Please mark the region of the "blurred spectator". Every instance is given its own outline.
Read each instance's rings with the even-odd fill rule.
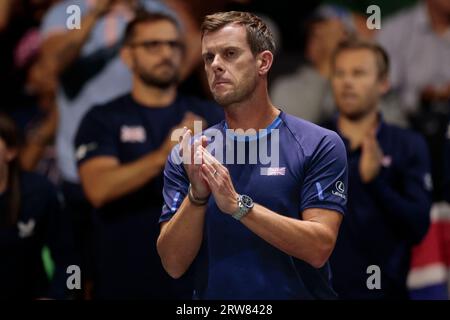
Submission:
[[[391,75],[392,88],[400,97],[400,110],[409,118],[411,126],[425,135],[430,147],[433,162],[434,200],[442,199],[442,173],[443,168],[442,155],[445,131],[447,125],[446,120],[450,112],[450,2],[446,0],[423,0],[413,7],[401,12],[384,22],[378,36],[378,40],[386,49],[392,61]]]
[[[376,29],[372,30],[367,27],[367,18],[371,13],[367,13],[367,8],[370,6],[375,5],[379,7],[381,12],[382,26],[385,19],[390,16],[405,8],[415,4],[418,0],[397,0],[395,1],[387,0],[324,0],[321,2],[326,6],[331,6],[345,8],[345,13],[342,14],[347,17],[347,18],[352,27],[357,33],[360,36],[367,39],[374,37],[376,34]]]
[[[305,60],[295,72],[278,78],[271,89],[274,103],[284,110],[301,118],[317,123],[325,122],[335,112],[335,108],[329,81],[331,64],[330,57],[339,42],[349,36],[370,37],[362,33],[355,27],[353,13],[344,8],[335,6],[320,6],[306,22],[304,28],[306,44],[304,56]],[[387,95],[380,101],[380,108],[384,115],[386,122],[404,127],[408,123],[396,104],[395,95]]]
[[[58,166],[63,179],[62,188],[65,199],[65,206],[67,213],[74,220],[76,242],[82,255],[81,265],[84,277],[90,277],[90,217],[91,207],[87,201],[79,183],[76,166],[75,153],[73,144],[75,133],[84,114],[95,104],[101,104],[129,91],[131,87],[131,75],[118,56],[118,52],[122,35],[127,22],[132,18],[136,10],[144,8],[150,11],[169,11],[160,1],[146,0],[141,1],[115,0],[68,0],[59,3],[50,9],[44,19],[41,29],[42,42],[41,53],[41,74],[49,74],[50,79],[55,76],[59,79],[56,97],[59,118],[56,141]],[[67,30],[66,22],[69,16],[66,11],[69,5],[77,5],[81,12],[81,29]],[[83,288],[89,291],[89,286],[83,285]]]
[[[319,15],[311,19],[306,25],[306,42],[305,55],[306,61],[292,74],[280,77],[275,80],[271,88],[271,95],[274,103],[285,112],[315,123],[320,123],[329,118],[334,111],[334,103],[332,97],[331,88],[329,83],[330,69],[330,59],[333,52],[339,42],[345,38],[346,32],[345,28],[342,22],[336,18],[329,19]]]
[[[19,168],[18,158],[19,142],[18,133],[13,122],[4,115],[0,115],[0,254],[2,263],[0,265],[0,299],[11,299],[66,298],[66,268],[73,263],[71,255],[71,248],[70,227],[61,212],[61,208],[55,188],[44,178],[35,174],[22,172]],[[55,264],[55,273],[51,284],[49,284],[44,268],[41,254],[44,244],[50,248],[52,257]]]
[[[75,140],[81,181],[87,196],[96,209],[94,230],[95,238],[95,261],[94,298],[118,299],[141,298],[164,299],[191,298],[192,291],[187,278],[176,281],[170,278],[163,268],[156,250],[156,242],[159,231],[158,220],[162,205],[163,170],[165,162],[172,148],[179,141],[171,141],[170,136],[173,128],[186,126],[193,129],[193,120],[203,120],[204,125],[213,125],[223,119],[223,112],[216,104],[203,102],[177,93],[181,69],[184,63],[185,43],[182,39],[183,34],[176,21],[169,15],[142,13],[138,14],[125,31],[125,42],[120,55],[133,74],[132,91],[103,105],[95,107],[83,118]]]
[[[333,92],[339,113],[337,118],[327,126],[340,134],[348,150],[349,175],[348,198],[348,213],[342,223],[337,243],[331,258],[334,288],[342,299],[403,299],[408,298],[406,279],[410,261],[410,251],[413,245],[419,243],[428,229],[429,221],[431,183],[427,150],[424,140],[417,134],[385,123],[378,107],[380,98],[389,88],[388,78],[389,66],[388,57],[382,48],[370,42],[352,39],[340,44],[334,55],[332,80]],[[370,274],[366,272],[371,264],[379,267],[380,289],[371,291],[367,285]]]
[[[18,0],[12,1],[6,0],[1,2],[0,6],[0,41],[2,44],[2,49],[0,52],[0,83],[2,83],[2,105],[0,108],[9,113],[19,110],[24,112],[35,103],[29,93],[24,90],[27,72],[30,64],[37,52],[37,48],[39,44],[39,32],[37,31],[42,19],[43,15],[50,6],[59,0]]]
[[[384,18],[395,10],[408,5],[412,0],[403,0],[394,4],[386,1],[377,1],[376,3],[364,1],[340,3],[343,1],[335,1],[331,0],[324,3],[333,2],[339,3],[339,5],[322,5],[318,10],[322,16],[332,19],[339,19],[348,33],[359,38],[369,40],[373,39],[376,35],[376,29],[368,29],[367,24],[368,16],[366,12],[369,5],[375,4],[379,6],[382,15],[380,19]],[[392,92],[385,93],[379,103],[379,107],[383,115],[384,120],[388,123],[396,125],[404,128],[408,127],[408,119],[399,106],[399,98],[396,93]]]
[[[33,28],[23,36],[16,47],[15,64],[25,74],[24,84],[24,91],[29,97],[29,104],[25,106],[21,106],[17,108],[12,113],[16,121],[20,127],[25,140],[20,153],[20,162],[22,169],[29,171],[34,171],[44,175],[54,183],[59,185],[60,181],[60,176],[56,164],[56,156],[54,146],[54,140],[57,128],[58,120],[58,116],[55,98],[57,86],[57,80],[55,75],[46,71],[47,67],[44,64],[39,54],[40,44],[40,35],[37,29]]]
[[[423,0],[413,7],[401,12],[384,22],[378,36],[378,40],[386,49],[392,61],[391,75],[392,88],[400,93],[402,105],[406,112],[415,112],[420,105],[422,99],[426,101],[448,101],[450,94],[450,2],[445,0]]]
[[[2,107],[13,119],[17,125],[20,135],[26,137],[20,155],[20,162],[23,170],[36,171],[50,178],[52,182],[58,182],[58,172],[56,168],[52,144],[57,122],[55,100],[56,79],[47,73],[43,74],[40,67],[39,59],[40,37],[39,26],[43,16],[48,9],[56,0],[19,0],[13,2],[3,1],[2,5],[9,7],[0,9],[3,15],[0,19],[7,19],[0,31],[2,46],[0,61],[2,89]]]

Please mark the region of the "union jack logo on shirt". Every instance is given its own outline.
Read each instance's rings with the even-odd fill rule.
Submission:
[[[266,176],[284,176],[286,172],[286,168],[284,167],[271,167],[267,168],[261,168],[260,174]]]

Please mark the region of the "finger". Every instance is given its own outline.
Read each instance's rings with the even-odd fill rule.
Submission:
[[[179,143],[181,143],[185,134],[187,130],[187,128],[185,125],[183,128],[183,132],[181,136],[179,137],[178,142]]]
[[[213,156],[204,148],[203,147],[199,147],[200,152],[202,152],[203,159],[204,163],[206,163],[214,167],[214,169],[222,173],[225,173],[225,167]]]
[[[204,161],[204,162],[209,164],[213,166],[215,170],[217,170],[218,173],[225,178],[230,178],[230,175],[228,170],[225,165],[221,164],[216,158],[209,153],[209,154],[205,155],[207,156],[203,155]]]
[[[204,158],[208,159],[209,162],[214,165],[216,169],[221,171],[222,172],[226,172],[227,170],[225,166],[209,152],[206,148],[200,147],[200,149],[203,154],[203,158],[206,159]]]
[[[215,174],[216,171],[214,167],[209,164],[204,163],[201,167],[202,174],[203,172],[204,174],[206,179],[212,191],[216,191],[219,186],[219,184],[217,178],[217,173]]]
[[[201,140],[199,139],[195,139],[193,148],[194,152],[194,163],[195,165],[199,165],[203,163],[203,156],[201,152],[199,151],[199,147],[201,143]]]
[[[184,131],[183,135],[179,138],[179,142],[180,146],[179,151],[179,155],[182,156],[183,154],[183,149],[185,144],[184,139],[186,132]]]
[[[221,163],[206,149],[206,148],[202,146],[200,146],[199,149],[204,155],[206,157],[212,162],[215,162],[219,164]]]
[[[194,156],[194,165],[198,166],[202,164],[203,163],[204,163],[203,157],[200,151],[196,150],[198,151],[195,151]]]
[[[191,158],[190,146],[191,132],[190,130],[186,130],[186,131],[183,136],[180,146],[180,156],[184,157],[183,158],[183,163],[188,164]]]
[[[202,142],[201,144],[203,148],[206,148],[208,144],[208,140],[206,136],[202,135],[201,138],[201,142]]]

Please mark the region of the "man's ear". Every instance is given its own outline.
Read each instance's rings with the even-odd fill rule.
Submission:
[[[388,76],[386,76],[379,80],[379,92],[381,96],[385,95],[390,89],[390,82],[388,78]]]
[[[262,75],[266,75],[269,71],[272,65],[273,61],[273,55],[270,51],[266,50],[258,54],[257,58],[257,62],[258,74],[262,76]]]
[[[120,56],[122,60],[128,67],[131,71],[133,68],[133,60],[131,54],[131,50],[129,46],[125,46],[121,48],[120,52]]]

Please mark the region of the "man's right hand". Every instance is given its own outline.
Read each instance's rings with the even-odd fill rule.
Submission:
[[[381,169],[381,165],[383,156],[383,152],[377,140],[376,130],[370,130],[366,135],[361,145],[361,156],[359,164],[359,171],[361,179],[364,183],[369,183],[376,178],[379,173]]]
[[[183,135],[180,139],[180,154],[182,157],[184,166],[191,184],[191,188],[193,196],[197,199],[205,199],[210,195],[211,191],[207,183],[202,176],[201,172],[201,168],[203,161],[202,154],[199,150],[200,145],[206,148],[207,144],[207,140],[205,136],[201,136],[200,138],[195,140],[193,144],[191,144],[191,140],[192,134],[191,130],[185,127],[185,131]]]

